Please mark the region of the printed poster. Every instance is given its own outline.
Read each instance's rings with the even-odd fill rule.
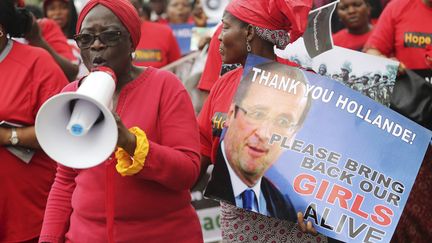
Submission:
[[[306,221],[311,221],[318,232],[333,238],[347,242],[389,242],[392,236],[407,200],[427,148],[431,140],[431,132],[392,110],[329,78],[284,65],[256,56],[250,55],[247,60],[242,79],[228,112],[214,169],[204,195],[210,198],[227,202],[242,208],[275,218],[296,221],[296,212],[303,212]]]
[[[333,44],[331,28],[331,18],[336,6],[339,1],[335,1],[322,7],[315,9],[310,12],[308,16],[308,24],[306,30],[303,35],[304,44],[310,57],[312,58],[333,48]]]
[[[185,24],[170,24],[171,29],[172,28],[174,36],[175,36],[178,43],[181,51],[181,55],[183,56],[187,54],[191,51],[190,48],[191,43],[192,31],[193,27],[195,27],[195,24],[191,24],[187,23]]]
[[[392,60],[336,46],[333,45],[331,26],[331,17],[334,11],[337,1],[329,4],[310,12],[308,18],[308,26],[303,36],[294,42],[288,45],[285,50],[275,49],[278,56],[296,63],[303,67],[312,69],[319,74],[340,82],[370,98],[389,107],[395,83],[399,62]]]

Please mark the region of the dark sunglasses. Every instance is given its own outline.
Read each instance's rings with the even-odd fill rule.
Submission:
[[[74,38],[79,48],[84,49],[90,48],[91,44],[92,45],[96,38],[98,38],[100,42],[101,42],[107,46],[113,46],[117,45],[120,41],[122,35],[122,31],[105,31],[98,34],[90,34],[86,33],[78,34],[75,35]]]

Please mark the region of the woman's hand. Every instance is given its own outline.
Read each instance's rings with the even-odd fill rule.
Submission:
[[[9,140],[11,132],[11,129],[9,128],[0,127],[0,145],[2,146],[9,145]]]
[[[314,227],[313,226],[312,222],[308,221],[304,221],[304,217],[302,212],[299,212],[297,213],[298,225],[300,229],[303,233],[309,233],[313,235],[314,236],[318,235],[318,233]]]
[[[113,112],[113,115],[116,121],[118,129],[118,137],[117,146],[122,148],[131,156],[133,156],[135,152],[136,144],[136,139],[135,135],[130,132],[129,131],[123,123],[121,119],[117,113]]]
[[[374,48],[370,48],[366,50],[365,51],[364,49],[365,53],[369,54],[386,58],[388,57],[381,53],[378,49]],[[407,71],[405,71],[406,67],[405,65],[394,57],[389,58],[395,61],[399,62],[398,71],[397,76],[398,74],[398,76],[403,74]]]

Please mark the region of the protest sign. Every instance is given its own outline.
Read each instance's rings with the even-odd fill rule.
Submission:
[[[311,221],[319,232],[333,238],[348,242],[389,242],[392,236],[407,200],[431,137],[431,132],[392,110],[329,78],[283,65],[257,56],[249,55],[244,70],[243,77],[228,113],[226,122],[227,128],[223,132],[215,166],[205,192],[206,197],[224,201],[243,208],[273,217],[296,221],[296,212],[303,212],[306,220]]]
[[[367,54],[336,46],[332,49],[313,58],[309,57],[302,41],[297,41],[288,48],[277,55],[295,62],[304,67],[310,68],[319,74],[340,82],[347,86],[384,105],[389,106],[396,78],[399,63],[393,60]]]
[[[200,35],[206,35],[202,32],[206,32],[211,33],[211,32],[216,24],[208,24],[207,27],[197,27],[192,23],[187,23],[183,24],[170,24],[171,29],[172,28],[174,36],[175,36],[180,48],[182,57],[192,51],[197,50],[197,46],[199,41]],[[192,40],[193,36],[194,38],[193,43]]]
[[[303,35],[304,44],[310,57],[312,58],[333,48],[332,34],[331,29],[331,17],[337,4],[340,1],[337,1],[311,11],[308,16],[308,24],[305,32]]]
[[[172,28],[174,36],[175,36],[180,48],[182,56],[187,54],[191,51],[190,49],[192,33],[192,28],[195,27],[195,24],[191,24],[188,23],[184,24],[170,24],[171,29]]]
[[[308,26],[303,36],[289,45],[283,50],[276,49],[276,54],[280,57],[295,62],[303,67],[310,68],[319,74],[338,81],[370,98],[383,104],[389,107],[399,63],[396,61],[363,53],[333,45],[330,22],[335,6],[338,1],[332,3],[315,10],[311,11],[308,17]]]

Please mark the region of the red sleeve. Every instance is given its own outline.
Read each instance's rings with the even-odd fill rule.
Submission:
[[[170,44],[169,45],[170,47],[167,54],[167,64],[171,63],[177,60],[181,57],[181,51],[178,43],[171,29],[169,27],[169,40],[168,40]]]
[[[363,49],[365,51],[370,48],[378,49],[383,55],[390,56],[393,52],[395,41],[395,21],[394,17],[395,12],[394,8],[395,6],[394,2],[388,5],[381,14],[377,23],[371,35],[368,39]]]
[[[69,227],[69,221],[72,210],[71,202],[71,198],[76,185],[74,180],[77,174],[75,170],[66,167],[59,164],[57,168],[56,178],[51,188],[48,199],[46,208],[41,232],[39,242],[49,242],[53,243],[60,242],[64,242],[64,237]]]
[[[54,95],[60,92],[62,88],[68,84],[68,81],[65,75],[58,65],[57,65],[52,57],[46,51],[42,51],[40,57],[36,61],[33,72],[34,79],[39,81],[33,83],[34,87],[34,93],[32,93],[33,96],[30,100],[34,103],[30,106],[34,108],[32,112],[35,117],[39,109],[45,101]]]
[[[77,80],[75,81],[74,81],[66,85],[61,91],[62,92],[72,92],[77,91],[78,87],[78,85],[79,81]]]
[[[206,63],[198,85],[198,88],[205,91],[210,91],[212,87],[216,81],[219,77],[222,65],[222,60],[219,51],[220,42],[218,39],[219,33],[220,35],[222,28],[221,23],[216,30],[210,42]]]
[[[140,172],[140,176],[147,179],[155,181],[173,190],[183,190],[191,188],[198,178],[200,169],[199,138],[199,132],[192,103],[187,92],[179,80],[173,74],[169,73],[168,81],[163,89],[159,104],[160,115],[159,116],[159,141],[150,141],[150,146],[144,167]],[[157,74],[161,78],[161,74]]]
[[[40,27],[41,27],[42,35],[46,41],[58,54],[71,61],[76,62],[78,61],[76,57],[73,54],[72,48],[67,42],[67,40],[61,29],[57,24],[57,23],[52,20],[44,18],[39,21]]]

